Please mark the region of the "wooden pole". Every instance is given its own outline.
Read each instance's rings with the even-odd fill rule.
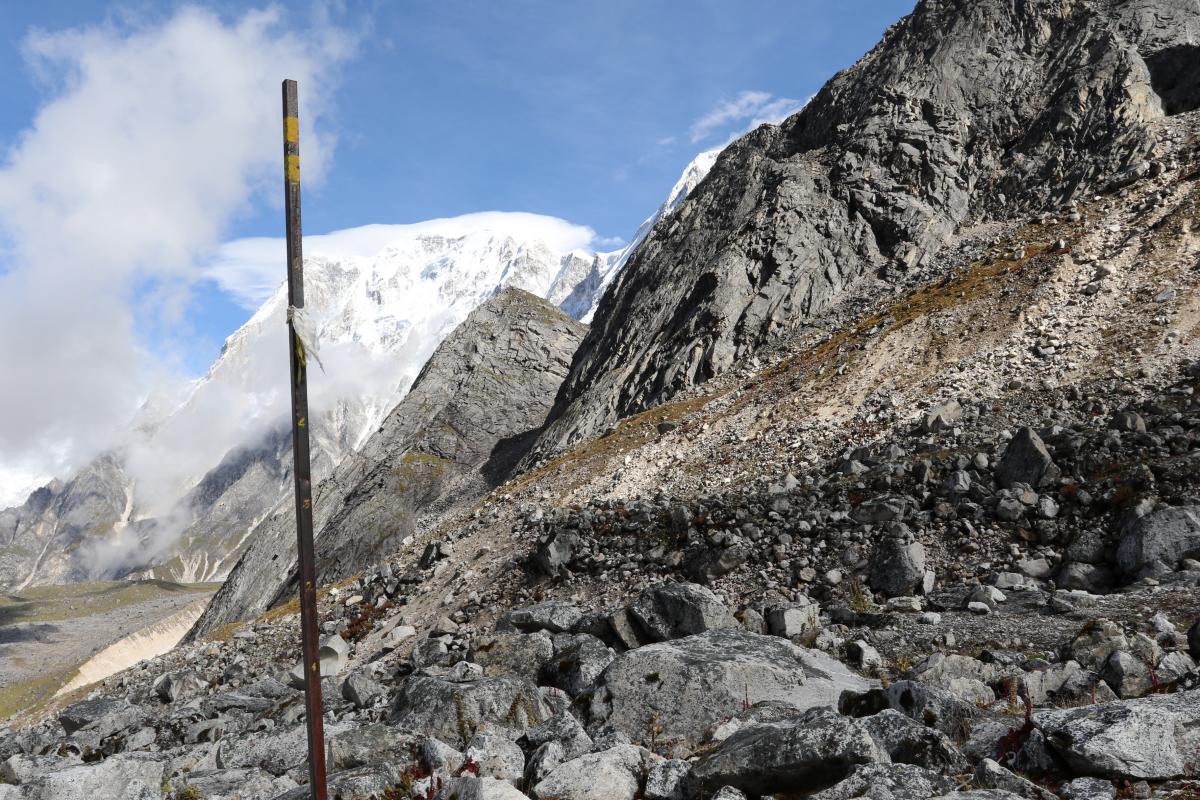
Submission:
[[[305,678],[305,700],[311,794],[313,800],[327,800],[327,792],[317,617],[313,535],[312,494],[305,349],[289,311],[289,348],[295,490],[298,543],[302,649]],[[285,80],[282,85],[283,107],[286,236],[289,306],[297,310],[304,307],[297,84],[294,80]]]

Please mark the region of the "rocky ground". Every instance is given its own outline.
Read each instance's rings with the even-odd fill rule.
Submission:
[[[342,798],[676,798],[1187,797],[1200,794],[1200,599],[1200,505],[1196,504],[1200,417],[1194,289],[1200,264],[1197,149],[1186,114],[1163,128],[1172,155],[1107,193],[1050,215],[967,231],[948,262],[898,280],[738,369],[541,465],[415,538],[388,561],[322,593],[323,672],[332,788]],[[109,678],[82,702],[13,723],[0,738],[0,798],[70,798],[77,785],[115,797],[291,798],[307,796],[294,604]]]

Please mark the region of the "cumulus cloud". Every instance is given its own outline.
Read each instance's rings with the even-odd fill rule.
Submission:
[[[139,315],[154,296],[160,324],[178,319],[188,287],[198,279],[232,218],[264,198],[273,203],[278,193],[280,79],[290,77],[301,81],[305,177],[318,179],[328,163],[333,142],[324,125],[337,64],[354,54],[355,38],[322,19],[303,29],[288,26],[278,10],[250,11],[233,20],[187,6],[164,21],[145,23],[136,20],[57,32],[34,32],[24,41],[25,58],[49,94],[46,102],[0,160],[0,370],[7,386],[0,399],[0,472],[0,495],[15,493],[15,475],[59,473],[112,445],[151,386],[162,383],[169,371],[138,336],[149,326]]]
[[[802,109],[805,103],[791,98],[776,97],[767,92],[749,90],[740,92],[735,98],[724,100],[694,122],[690,129],[690,139],[692,143],[698,143],[720,133],[728,135],[730,139],[761,124],[778,122]],[[734,133],[729,130],[736,127]]]
[[[372,224],[304,237],[304,257],[373,257],[390,245],[422,235],[460,237],[486,231],[499,231],[520,240],[539,240],[555,251],[590,250],[612,242],[599,239],[593,229],[558,218],[533,213],[488,211],[405,224]],[[203,269],[204,274],[247,309],[258,309],[282,283],[281,266],[285,261],[285,241],[280,238],[256,237],[235,240],[222,245]]]

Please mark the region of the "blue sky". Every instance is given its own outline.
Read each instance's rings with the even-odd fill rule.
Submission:
[[[0,287],[0,371],[28,392],[0,397],[0,417],[16,421],[11,431],[0,426],[0,452],[34,454],[56,440],[78,442],[80,415],[114,426],[163,369],[196,376],[213,361],[223,340],[252,313],[203,276],[204,262],[224,241],[282,234],[278,156],[278,81],[285,76],[301,80],[306,231],[312,235],[373,223],[405,223],[488,210],[537,212],[591,227],[601,239],[626,240],[663,199],[685,165],[699,152],[721,145],[753,123],[797,106],[876,43],[887,27],[912,9],[912,0],[757,0],[753,2],[614,0],[440,1],[331,0],[267,4],[72,0],[39,2],[8,2],[0,19]],[[100,392],[115,379],[130,386]]]
[[[374,222],[407,222],[484,210],[518,210],[544,213],[591,226],[603,237],[627,238],[662,199],[684,166],[699,151],[721,143],[749,120],[736,118],[698,138],[690,132],[697,120],[747,91],[803,101],[837,70],[854,63],[912,3],[898,0],[857,0],[853,3],[799,2],[647,2],[640,0],[557,2],[463,0],[459,2],[348,2],[328,12],[331,21],[361,36],[355,54],[336,66],[331,118],[337,144],[330,170],[321,185],[306,187],[305,228],[322,232]],[[11,3],[0,20],[0,73],[11,77],[0,84],[0,144],[10,145],[54,92],[34,75],[21,51],[30,32],[166,19],[184,3],[100,3],[87,2]],[[200,296],[191,314],[210,349],[243,320],[247,312],[225,299]],[[276,207],[260,202],[239,210],[223,231],[227,237],[278,234],[281,224]],[[231,20],[251,6],[242,2],[195,3]],[[306,2],[281,4],[299,25],[311,22],[314,6]],[[188,356],[194,367],[204,367],[213,351],[203,349]]]

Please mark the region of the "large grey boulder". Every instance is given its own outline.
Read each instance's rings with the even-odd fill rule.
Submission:
[[[560,764],[533,787],[532,794],[538,800],[634,800],[644,780],[648,752],[636,746],[621,744],[599,752],[587,754]]]
[[[435,800],[528,800],[528,796],[518,790],[509,783],[489,776],[477,777],[468,775],[453,778],[443,783],[441,790],[435,795]]]
[[[659,736],[695,747],[714,724],[735,714],[744,707],[763,701],[783,701],[802,710],[818,706],[834,707],[843,690],[865,691],[872,685],[839,662],[818,651],[804,649],[778,637],[763,636],[736,629],[718,629],[676,640],[650,645],[620,655],[603,671],[587,708],[589,731],[608,727],[622,732],[640,742],[652,725],[660,726]]]
[[[544,665],[542,674],[545,681],[575,697],[589,689],[615,657],[615,652],[596,637],[586,634],[577,634],[572,641],[562,646],[550,661]]]
[[[380,723],[349,728],[326,737],[327,766],[331,771],[341,771],[383,762],[405,764],[411,761],[414,748],[420,743],[420,736]]]
[[[1181,559],[1200,556],[1200,507],[1192,506],[1163,508],[1139,518],[1132,523],[1122,537],[1117,552],[1117,565],[1126,576],[1135,577],[1146,574],[1157,575],[1174,570]]]
[[[553,642],[547,633],[539,631],[531,634],[513,633],[481,634],[473,637],[468,657],[472,661],[483,666],[485,674],[490,676],[505,675],[514,675],[536,682],[543,666],[554,656]]]
[[[1031,428],[1025,427],[1018,430],[1009,443],[995,470],[997,482],[1004,488],[1010,488],[1018,484],[1026,484],[1035,488],[1052,485],[1061,477],[1061,471],[1054,463],[1042,439]]]
[[[661,642],[715,629],[741,627],[729,609],[709,588],[691,583],[664,583],[647,588],[629,608],[629,614],[637,623],[648,642]]]
[[[551,714],[535,684],[528,680],[514,677],[490,677],[469,681],[453,681],[442,678],[414,674],[405,683],[396,698],[390,714],[390,723],[406,729],[424,733],[464,748],[478,731],[484,728],[504,732],[514,739],[549,718]]]
[[[163,703],[171,703],[192,698],[201,694],[208,688],[208,683],[194,671],[186,670],[165,673],[157,678],[152,685],[152,689]]]
[[[955,789],[956,785],[953,779],[942,773],[909,764],[885,764],[859,765],[844,779],[833,786],[811,795],[811,800],[901,800],[924,800]]]
[[[1063,710],[1035,712],[1034,721],[1053,750],[1064,759],[1075,774],[1093,777],[1158,780],[1180,777],[1187,774],[1200,745],[1200,691],[1190,691]]]
[[[920,593],[925,575],[925,547],[919,542],[913,541],[903,534],[889,534],[879,540],[872,552],[869,563],[869,582],[872,589],[888,597],[908,596]]]
[[[93,699],[81,701],[68,706],[59,713],[58,720],[67,734],[72,734],[83,729],[94,730],[102,737],[114,732],[131,727],[136,721],[145,717],[147,713],[122,698],[97,697]]]
[[[286,788],[280,785],[280,779],[259,768],[245,768],[224,770],[206,770],[184,773],[174,778],[169,782],[176,797],[188,797],[190,789],[191,796],[209,800],[230,800],[247,797],[273,797],[290,788],[293,781],[282,779],[289,784]]]
[[[503,615],[497,625],[497,630],[501,632],[521,631],[528,632],[545,631],[551,633],[561,633],[570,631],[583,616],[581,610],[573,604],[560,601],[547,601],[530,606],[514,609]]]
[[[692,766],[692,782],[700,791],[711,793],[723,786],[732,786],[749,795],[808,793],[831,786],[845,779],[857,765],[890,762],[888,754],[881,748],[861,721],[841,716],[831,709],[812,709],[789,720],[750,726],[737,731]]]
[[[96,763],[70,767],[40,776],[21,786],[18,796],[22,800],[118,800],[161,800],[164,771],[164,762],[151,756],[136,754],[117,754]]]
[[[948,774],[955,774],[963,771],[968,765],[968,760],[945,733],[892,709],[886,709],[876,714],[862,718],[863,724],[882,749],[887,752],[892,762],[919,766]]]
[[[872,716],[888,709],[894,710],[922,724],[944,733],[954,741],[964,741],[974,728],[974,721],[978,714],[977,706],[957,697],[948,691],[909,680],[892,682],[886,689],[878,688],[863,692],[847,691],[840,697],[838,707],[841,713],[856,717]]]

